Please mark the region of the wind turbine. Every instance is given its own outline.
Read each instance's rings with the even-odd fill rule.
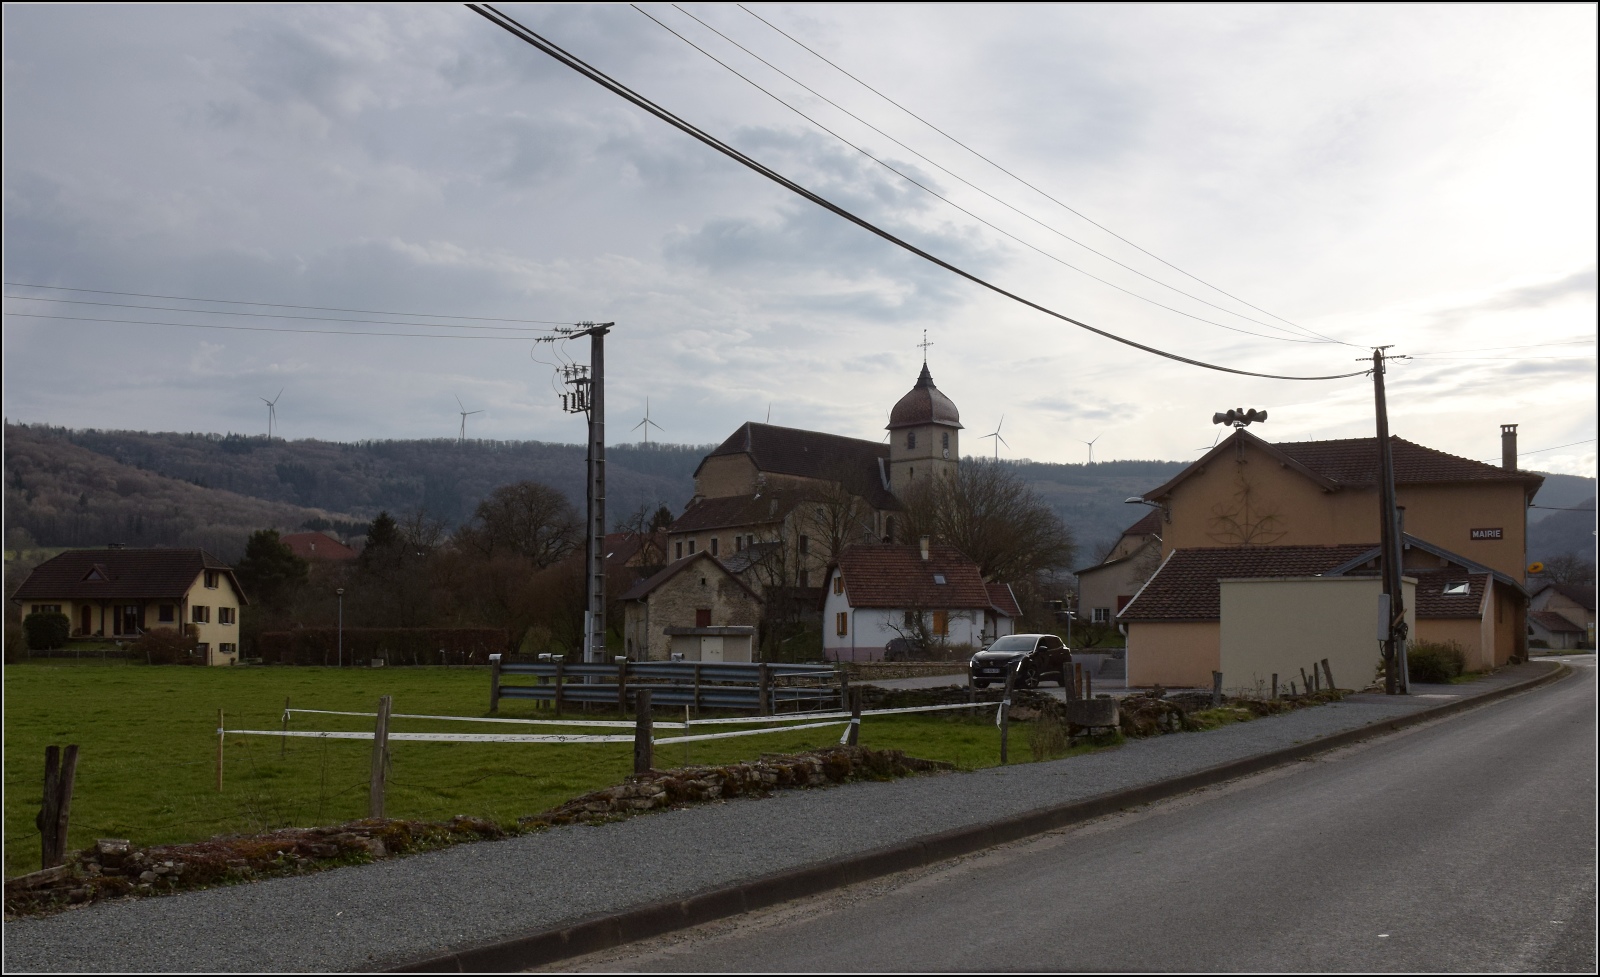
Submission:
[[[261,398],[267,405],[269,409],[269,424],[267,437],[269,441],[272,440],[275,423],[275,406],[278,399],[280,399],[284,388],[281,388],[278,395],[270,401],[265,398]]]
[[[1088,463],[1093,464],[1093,446],[1104,434],[1098,436],[1094,439],[1089,441],[1081,441],[1088,446]]]
[[[994,438],[994,460],[998,462],[998,448],[1000,444],[1005,444],[1009,449],[1009,445],[1000,433],[1003,424],[1004,416],[1003,414],[997,426],[996,431],[990,434],[980,437],[980,440],[984,438]]]
[[[644,443],[649,444],[649,430],[651,426],[655,427],[659,430],[664,430],[657,424],[650,419],[649,412],[649,400],[647,396],[646,404],[646,408],[643,420],[631,430],[637,430],[642,426],[644,429]]]
[[[1193,450],[1204,451],[1208,451],[1215,447],[1220,440],[1220,429],[1217,433],[1211,446],[1203,446]]]
[[[466,411],[463,404],[460,400],[458,395],[454,395],[458,402],[460,409],[461,423],[458,444],[464,444],[465,440],[466,426],[466,418],[473,414],[485,412],[484,410]]]

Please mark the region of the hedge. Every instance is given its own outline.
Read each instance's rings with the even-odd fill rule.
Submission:
[[[389,666],[487,664],[489,655],[511,651],[509,634],[505,629],[487,628],[343,628],[342,663],[346,666],[367,666],[376,658]],[[314,627],[260,634],[257,645],[259,656],[264,664],[336,666],[340,663],[340,631],[331,627]]]
[[[33,613],[26,616],[22,622],[28,647],[32,650],[47,650],[65,647],[71,632],[71,621],[65,614],[58,613]]]

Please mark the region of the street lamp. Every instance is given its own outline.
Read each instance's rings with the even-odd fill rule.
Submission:
[[[344,588],[336,588],[336,594],[338,598],[338,664],[342,669],[342,597],[344,593]]]

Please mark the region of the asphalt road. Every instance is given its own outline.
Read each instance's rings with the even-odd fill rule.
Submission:
[[[1594,657],[1571,658],[1577,675],[1540,689],[1274,771],[989,852],[563,963],[561,971],[1264,971],[1594,971],[1596,967],[1596,674]]]

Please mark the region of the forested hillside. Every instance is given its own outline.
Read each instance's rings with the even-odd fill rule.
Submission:
[[[346,443],[272,440],[259,436],[82,430],[7,424],[5,466],[6,528],[11,549],[15,529],[43,547],[92,546],[114,541],[135,545],[198,545],[233,560],[251,529],[326,528],[341,536],[358,535],[380,509],[399,515],[423,510],[450,530],[469,520],[478,503],[497,487],[530,480],[555,487],[581,511],[584,500],[584,446],[535,442],[425,440]],[[1161,485],[1185,465],[1168,461],[1115,461],[1092,464],[1051,464],[1024,460],[1016,463],[1026,483],[1060,515],[1079,543],[1076,565],[1087,565],[1146,509],[1123,501]],[[608,517],[614,525],[639,508],[663,505],[679,513],[693,494],[693,470],[712,446],[636,444],[608,447]],[[1530,559],[1546,560],[1561,553],[1593,554],[1593,515],[1538,509],[1530,511]],[[1537,502],[1558,507],[1594,507],[1595,479],[1554,474],[1548,478]]]

